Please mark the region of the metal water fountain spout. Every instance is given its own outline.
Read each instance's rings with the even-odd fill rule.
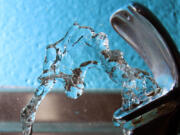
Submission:
[[[110,21],[115,31],[123,38],[137,51],[147,64],[151,70],[153,74],[154,78],[163,91],[161,94],[155,95],[149,100],[143,104],[139,105],[134,109],[122,115],[114,116],[114,120],[118,122],[122,121],[126,122],[123,127],[128,133],[132,134],[135,129],[143,126],[158,118],[166,115],[171,116],[167,129],[166,134],[172,134],[172,135],[177,133],[177,125],[180,120],[180,116],[178,114],[180,107],[180,60],[179,53],[173,41],[165,29],[154,15],[145,7],[140,4],[136,3],[132,3],[124,8],[117,11],[111,16]]]

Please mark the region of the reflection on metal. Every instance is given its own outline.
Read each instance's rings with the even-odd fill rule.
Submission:
[[[119,107],[119,104],[121,104],[121,95],[117,93],[97,93],[93,92],[89,93],[85,93],[83,96],[76,100],[71,99],[67,98],[63,92],[53,92],[48,95],[42,103],[37,114],[37,123],[34,125],[33,130],[34,131],[33,135],[37,133],[47,133],[50,135],[53,133],[65,134],[71,135],[74,131],[76,135],[77,134],[84,134],[88,133],[90,135],[96,135],[98,134],[105,135],[108,133],[113,135],[122,133],[120,129],[113,126],[112,121],[112,115],[114,110]],[[21,125],[19,121],[19,110],[26,104],[27,100],[31,97],[33,93],[26,93],[0,92],[0,133],[7,133],[7,135],[11,133],[18,133],[22,132]],[[12,109],[12,103],[15,104]]]
[[[63,92],[53,92],[47,95],[47,96],[42,103],[37,114],[37,122],[111,122],[112,120],[112,115],[114,110],[119,107],[119,104],[121,104],[121,95],[117,93],[85,93],[84,96],[83,96],[76,100],[71,99],[67,98]],[[0,95],[0,122],[6,122],[10,121],[19,122],[19,114],[21,109],[26,103],[33,93],[25,93],[1,92]],[[12,104],[13,102],[14,106],[12,108]],[[48,105],[46,104],[50,105],[52,106],[46,106]]]
[[[147,16],[147,12],[145,8],[138,4],[133,4],[129,6],[128,5],[127,9],[123,9],[119,10],[113,14],[111,18],[111,22],[113,27],[130,45],[135,48],[138,53],[142,56],[149,67],[152,71],[155,79],[158,84],[162,88],[167,91],[172,90],[175,85],[176,81],[178,81],[178,72],[176,68],[176,64],[172,54],[168,47],[166,39],[163,39],[163,35],[161,35],[154,25],[146,17]],[[151,18],[153,17],[152,15]],[[165,79],[162,78],[167,78]]]
[[[106,134],[119,135],[121,130],[117,128],[116,128],[111,124],[113,123],[105,123],[101,122],[97,123],[54,123],[50,122],[48,123],[45,122],[41,123],[35,123],[34,125],[33,132],[36,133],[60,133],[70,133],[75,134],[79,133],[90,134],[95,134],[93,133],[105,135]],[[21,128],[21,124],[18,122],[0,122],[0,129],[1,133],[19,133],[23,130]]]
[[[162,89],[162,93],[152,93],[150,100],[149,98],[142,104],[130,110],[123,113],[116,112],[114,119],[115,122],[119,123],[124,130],[124,134],[131,135],[135,129],[148,123],[160,117],[177,111],[179,107],[180,91],[179,87],[180,83],[180,78],[179,80],[180,75],[178,70],[180,69],[179,54],[171,38],[164,28],[153,14],[147,9],[143,6],[137,3],[132,3],[131,5],[127,6],[127,8],[116,11],[111,17],[111,23],[116,32],[126,40],[144,59],[153,73],[155,79],[157,83]],[[172,126],[174,124],[174,128],[177,128],[177,125],[171,122]],[[173,116],[172,120],[173,119],[178,116]],[[175,130],[171,132],[176,132]]]

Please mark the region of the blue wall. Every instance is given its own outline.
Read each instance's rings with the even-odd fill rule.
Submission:
[[[46,45],[55,42],[64,35],[67,30],[75,21],[83,25],[87,25],[93,27],[98,32],[104,32],[108,34],[112,50],[113,49],[118,48],[123,51],[126,59],[131,66],[148,70],[147,66],[145,65],[143,61],[134,50],[123,41],[112,28],[109,22],[109,18],[114,11],[131,1],[121,0],[1,0],[0,3],[0,86],[2,87],[6,86],[31,87],[36,87],[37,83],[36,79],[40,74],[42,70],[42,64],[45,53],[45,49]],[[162,22],[171,35],[178,47],[180,52],[180,32],[180,20],[179,22],[180,14],[180,0],[137,0],[141,3],[148,7]]]

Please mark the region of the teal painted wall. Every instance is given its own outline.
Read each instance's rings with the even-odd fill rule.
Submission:
[[[36,80],[42,70],[42,65],[45,54],[45,47],[49,44],[55,42],[63,36],[67,30],[75,21],[82,25],[92,26],[96,32],[104,32],[108,34],[111,48],[116,49],[117,48],[124,52],[125,58],[131,66],[147,70],[149,70],[137,53],[121,39],[111,26],[109,22],[109,18],[113,12],[131,1],[126,0],[1,0],[0,3],[0,87],[10,87],[10,86],[35,88],[38,85]],[[148,7],[161,21],[171,35],[180,51],[180,20],[180,0],[136,0],[140,3]],[[95,84],[93,87],[106,87],[106,85],[100,86]],[[100,79],[96,82],[100,84],[102,80]]]

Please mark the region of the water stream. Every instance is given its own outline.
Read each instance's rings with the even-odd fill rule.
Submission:
[[[55,84],[63,84],[64,89],[67,96],[71,98],[76,99],[83,94],[85,88],[87,84],[85,83],[86,74],[90,69],[95,68],[98,70],[103,70],[104,73],[108,75],[111,80],[114,81],[112,85],[116,85],[121,89],[122,100],[122,104],[121,108],[116,111],[115,115],[127,111],[136,107],[141,104],[149,98],[154,95],[161,92],[161,90],[156,83],[152,78],[148,72],[135,68],[131,67],[124,59],[123,54],[120,50],[110,50],[108,38],[106,34],[102,32],[97,33],[90,27],[84,26],[74,23],[72,27],[68,30],[64,37],[54,43],[47,46],[46,49],[46,55],[43,64],[43,70],[41,74],[38,79],[39,85],[36,89],[32,98],[26,106],[22,109],[20,118],[21,116],[22,129],[23,135],[28,135],[32,134],[32,127],[35,120],[36,113],[40,104],[45,97],[51,90]]]

